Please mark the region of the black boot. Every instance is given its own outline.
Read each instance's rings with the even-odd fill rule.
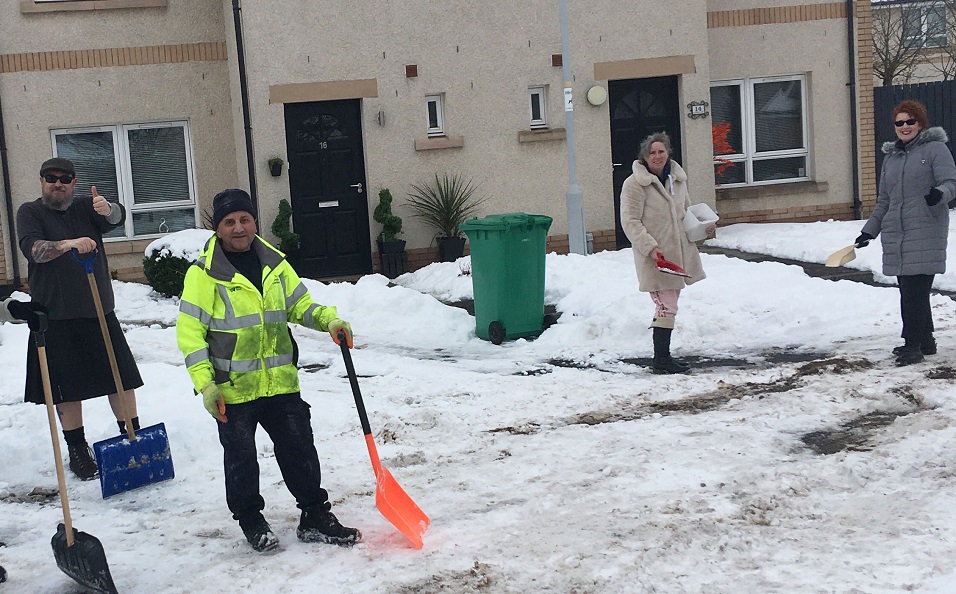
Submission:
[[[929,336],[921,340],[919,348],[923,355],[933,355],[937,354],[937,345],[934,337],[930,334]],[[905,348],[905,344],[897,347],[892,350],[893,355],[899,356]]]
[[[121,435],[127,434],[125,420],[116,420]],[[138,416],[131,419],[134,432],[141,430]]]
[[[255,513],[240,517],[238,521],[245,537],[256,552],[265,552],[274,550],[279,546],[279,541],[276,535],[272,531],[270,526],[260,512]]]
[[[299,525],[296,532],[298,539],[304,542],[320,542],[345,546],[351,546],[361,539],[361,533],[357,529],[343,526],[334,515],[323,506],[317,506],[310,509],[302,511]]]
[[[84,433],[84,428],[82,426],[74,430],[63,431],[64,438],[67,443],[69,456],[69,465],[70,469],[76,476],[82,480],[89,480],[93,478],[97,475],[98,469],[94,457],[93,452],[86,441]]]
[[[897,366],[905,366],[921,362],[924,360],[924,356],[918,345],[911,344],[907,343],[902,349],[897,357],[896,362]]]
[[[670,352],[670,344],[672,329],[668,328],[653,327],[653,334],[654,351],[653,368],[654,373],[661,374],[679,374],[688,372],[690,367],[686,363],[682,364],[671,357]]]

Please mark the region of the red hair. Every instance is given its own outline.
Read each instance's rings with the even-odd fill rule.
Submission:
[[[909,114],[912,118],[916,119],[921,129],[929,128],[928,115],[925,106],[919,102],[914,100],[904,100],[897,105],[892,112],[892,116],[895,121],[898,114],[903,113]]]

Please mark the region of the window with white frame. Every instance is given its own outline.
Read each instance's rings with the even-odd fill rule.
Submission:
[[[427,134],[429,137],[436,136],[444,136],[443,107],[442,94],[426,95],[427,121]]]
[[[806,80],[804,75],[781,77],[770,77],[714,82],[711,86],[711,103],[714,149],[715,178],[718,186],[744,186],[809,180],[809,161]]]
[[[90,195],[90,186],[96,186],[99,194],[123,204],[128,212],[125,225],[110,232],[104,237],[116,239],[149,238],[197,226],[197,206],[189,130],[186,122],[161,123],[102,126],[77,129],[58,129],[51,132],[55,155],[73,160],[77,171],[77,196]]]
[[[945,47],[947,40],[947,10],[945,5],[938,4],[925,6],[906,6],[902,8],[903,30],[904,38],[908,41],[916,41],[916,46],[924,48],[934,48]]]
[[[529,90],[530,128],[535,129],[546,128],[547,124],[546,87],[542,86],[528,88]]]

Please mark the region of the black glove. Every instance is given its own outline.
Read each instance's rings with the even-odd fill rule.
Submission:
[[[874,239],[874,237],[866,232],[862,232],[856,239],[854,243],[856,246],[861,248],[867,246],[870,241]]]
[[[934,187],[929,192],[925,197],[926,202],[930,206],[934,206],[940,202],[943,196],[941,191]]]
[[[7,309],[13,318],[26,321],[31,331],[40,331],[40,320],[37,314],[38,312],[46,314],[48,310],[41,304],[33,301],[27,302],[22,302],[15,300],[10,300],[7,305]]]

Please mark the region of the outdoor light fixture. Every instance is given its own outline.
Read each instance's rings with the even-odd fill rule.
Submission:
[[[587,92],[586,96],[588,103],[594,106],[601,106],[607,99],[607,92],[601,85],[593,85]]]

